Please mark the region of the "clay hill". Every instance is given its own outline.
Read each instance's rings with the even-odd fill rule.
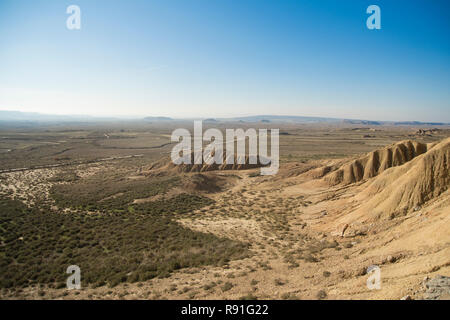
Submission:
[[[170,157],[166,158],[154,163],[147,168],[143,169],[142,173],[148,175],[155,175],[163,173],[165,174],[170,173],[181,173],[218,171],[227,170],[245,170],[263,167],[258,156],[256,164],[250,164],[248,155],[245,156],[245,160],[244,164],[238,164],[238,160],[235,154],[233,164],[228,163],[232,161],[227,161],[227,157],[225,151],[223,154],[223,163],[221,164],[211,163],[213,164],[207,164],[213,159],[207,159],[201,164],[195,164],[194,153],[191,153],[191,164],[184,164],[176,165],[171,161]],[[214,153],[212,153],[211,157],[214,157]]]
[[[382,149],[371,152],[363,157],[346,164],[337,170],[326,176],[325,179],[330,185],[344,184],[345,185],[372,178],[380,174],[389,168],[399,166],[408,162],[427,151],[429,147],[425,144],[418,142],[409,140],[400,142]]]
[[[450,184],[450,138],[445,140],[433,146],[429,146],[429,150],[407,162],[400,166],[385,169],[380,175],[366,183],[364,189],[357,197],[364,202],[359,211],[369,211],[374,215],[387,216],[392,217],[406,214],[413,210],[417,210],[424,204],[431,200],[435,199],[446,191]],[[412,158],[412,147],[406,155]],[[403,157],[399,159],[403,161],[409,158]],[[423,150],[423,145],[418,149]]]
[[[410,141],[403,141],[379,150],[374,151],[361,158],[348,162],[337,169],[325,175],[320,181],[330,185],[329,192],[335,192],[343,187],[350,197],[335,207],[335,211],[342,213],[336,222],[343,223],[376,221],[390,219],[417,211],[431,202],[442,200],[440,196],[445,196],[450,184],[450,137],[440,142],[426,145],[418,142]]]

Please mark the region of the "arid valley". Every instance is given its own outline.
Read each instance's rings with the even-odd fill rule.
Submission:
[[[226,170],[210,170],[201,166],[174,166],[170,161],[171,133],[175,128],[193,125],[189,122],[155,121],[74,124],[4,127],[0,128],[0,289],[1,299],[331,299],[450,299],[450,130],[448,126],[354,124],[350,123],[205,122],[206,127],[228,128],[267,127],[280,128],[280,170],[275,176],[261,176],[258,168],[230,168]],[[66,290],[66,268],[77,264],[81,270],[81,290]],[[381,287],[371,291],[367,284],[369,266],[379,266]]]

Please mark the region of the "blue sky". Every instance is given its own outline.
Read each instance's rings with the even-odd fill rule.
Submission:
[[[209,117],[266,114],[318,116],[380,120],[450,121],[450,1],[310,0],[282,1],[248,0],[185,0],[181,1],[105,0],[0,0],[0,110],[16,110],[46,113],[71,114],[194,117],[200,116]],[[366,7],[376,3],[381,9],[381,30],[368,30],[366,26]],[[73,3],[81,8],[81,30],[67,30],[66,25],[66,8]]]

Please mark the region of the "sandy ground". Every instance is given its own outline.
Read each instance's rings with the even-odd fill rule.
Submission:
[[[424,291],[423,278],[439,275],[450,275],[450,199],[448,191],[412,214],[389,220],[383,220],[367,226],[364,233],[342,237],[336,222],[341,215],[358,207],[353,198],[359,185],[342,188],[325,188],[312,180],[307,174],[281,180],[258,176],[249,178],[249,171],[227,173],[240,176],[232,188],[209,196],[216,200],[215,204],[179,218],[179,223],[187,228],[249,243],[252,253],[250,258],[231,262],[224,267],[207,267],[181,270],[164,279],[155,279],[146,282],[120,285],[116,287],[84,288],[79,291],[56,290],[47,288],[43,296],[38,294],[39,288],[27,288],[8,294],[3,298],[68,299],[230,299],[399,299],[409,294],[414,299],[422,298]],[[25,172],[3,174],[0,192],[22,199],[31,205],[36,198],[47,198],[51,179],[57,169],[44,169]],[[370,290],[367,286],[367,268],[372,265],[380,266],[381,273],[381,290]],[[97,172],[101,168],[94,166],[81,170],[85,176]]]

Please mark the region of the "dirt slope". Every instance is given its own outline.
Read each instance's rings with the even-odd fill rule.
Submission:
[[[418,210],[422,205],[431,200],[436,198],[448,189],[450,182],[450,139],[446,139],[433,147],[427,152],[417,157],[411,161],[401,166],[392,168],[386,170],[379,176],[365,183],[362,192],[355,198],[363,204],[356,212],[372,217],[393,217],[406,214],[414,210]]]
[[[416,157],[426,152],[428,148],[426,144],[421,143],[414,141],[406,140],[387,147],[386,148],[374,151],[361,158],[355,160],[343,166],[339,169],[327,175],[324,179],[326,181],[331,185],[343,184],[346,185],[363,180],[369,179],[378,175],[390,168],[402,165],[410,161]]]
[[[248,155],[245,156],[245,164],[238,164],[236,154],[234,157],[234,164],[227,163],[227,159],[224,151],[223,164],[215,164],[217,163],[208,164],[204,162],[201,164],[194,164],[194,153],[191,154],[191,164],[183,164],[177,165],[172,162],[170,158],[166,158],[154,163],[147,168],[143,169],[143,173],[149,175],[153,175],[157,174],[161,172],[168,173],[178,173],[201,172],[217,171],[228,170],[244,170],[258,168],[265,166],[259,162],[259,158],[256,164],[250,164]]]

